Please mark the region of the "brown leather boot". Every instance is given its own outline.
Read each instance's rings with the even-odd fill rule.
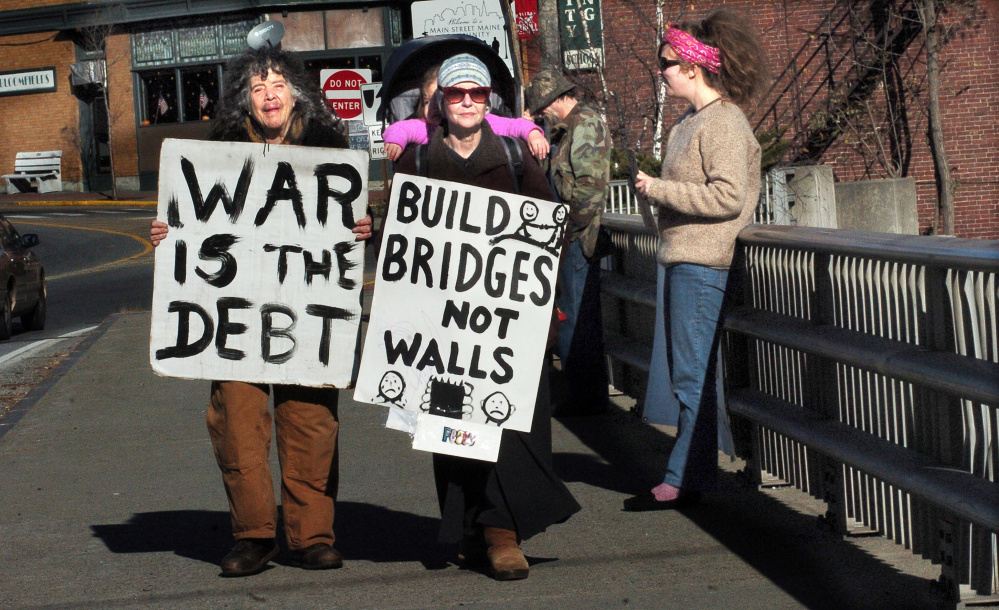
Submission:
[[[488,526],[483,529],[484,538],[487,546],[487,555],[491,566],[494,579],[501,581],[524,579],[529,576],[529,565],[519,546],[519,538],[515,531]]]
[[[262,571],[270,560],[276,556],[279,550],[277,543],[274,538],[258,539],[247,538],[238,540],[235,546],[223,559],[221,563],[222,577],[235,577],[251,575]]]

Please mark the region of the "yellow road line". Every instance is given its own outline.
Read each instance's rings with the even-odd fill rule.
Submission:
[[[143,244],[143,251],[137,254],[107,263],[103,263],[94,267],[56,275],[45,278],[48,280],[53,280],[93,273],[105,270],[116,265],[124,263],[141,257],[151,252],[153,247],[149,240],[131,234],[113,230],[55,223],[24,221],[26,220],[19,220],[18,225],[46,226],[62,228],[100,232],[131,238]]]
[[[68,201],[64,200],[56,201],[4,201],[0,200],[0,204],[22,206],[108,206],[112,207],[119,206],[131,206],[154,207],[158,205],[158,201],[134,200],[100,200]]]

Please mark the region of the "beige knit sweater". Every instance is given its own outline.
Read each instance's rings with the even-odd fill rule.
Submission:
[[[760,147],[745,116],[739,107],[727,101],[718,101],[703,107],[699,112],[688,111],[670,131],[663,160],[661,179],[652,181],[648,195],[651,203],[659,205],[659,229],[661,239],[657,259],[665,266],[681,263],[691,263],[722,269],[729,268],[733,258],[736,236],[752,220],[760,192]]]

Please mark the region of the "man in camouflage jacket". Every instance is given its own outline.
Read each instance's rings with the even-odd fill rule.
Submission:
[[[561,413],[599,412],[606,408],[608,390],[604,356],[600,304],[599,257],[605,254],[597,248],[602,213],[608,196],[611,142],[607,127],[598,112],[576,98],[574,86],[558,73],[546,69],[532,78],[526,93],[528,110],[533,115],[543,114],[551,127],[551,150],[546,169],[559,200],[569,206],[569,220],[567,228],[567,249],[560,271],[561,293],[556,304],[567,317],[560,329],[558,349],[566,384],[566,399],[558,406]]]

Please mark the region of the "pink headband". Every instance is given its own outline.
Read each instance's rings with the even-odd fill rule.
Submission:
[[[690,64],[700,65],[713,73],[717,73],[721,64],[719,49],[701,42],[689,34],[677,28],[675,24],[668,24],[664,36],[664,41],[669,44],[680,59]]]

